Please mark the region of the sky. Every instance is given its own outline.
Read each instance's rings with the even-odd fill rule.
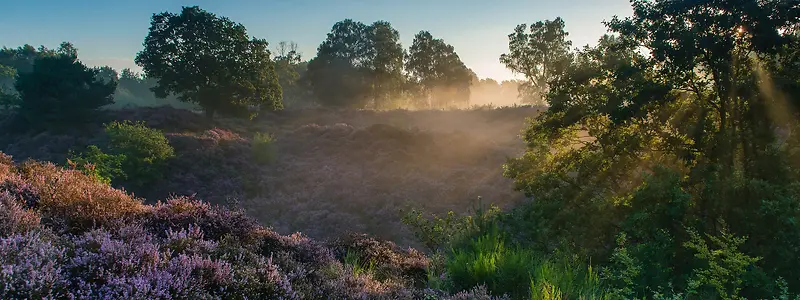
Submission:
[[[499,56],[507,51],[508,34],[519,24],[562,17],[575,47],[594,43],[607,31],[602,22],[616,16],[630,16],[632,11],[628,0],[379,0],[230,0],[222,1],[200,0],[192,1],[170,0],[111,0],[101,1],[79,0],[39,0],[35,1],[7,1],[0,12],[0,45],[4,47],[17,47],[24,44],[54,48],[63,41],[70,41],[78,48],[81,61],[92,66],[108,65],[116,69],[129,68],[140,70],[133,61],[147,33],[151,14],[165,11],[178,12],[182,6],[197,6],[245,25],[250,35],[267,39],[274,47],[281,41],[295,41],[305,60],[315,56],[317,47],[324,39],[334,23],[349,18],[369,24],[378,20],[388,21],[400,32],[402,45],[407,49],[417,32],[424,30],[452,45],[462,59],[479,77],[505,80],[517,77],[499,63]]]

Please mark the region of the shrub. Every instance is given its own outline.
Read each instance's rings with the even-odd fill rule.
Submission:
[[[90,145],[85,152],[79,154],[71,153],[68,162],[71,168],[79,170],[91,177],[105,184],[109,184],[114,180],[118,178],[124,179],[126,175],[122,168],[122,166],[126,159],[126,156],[122,154],[113,155],[104,153],[101,149],[94,145]]]
[[[5,299],[64,299],[67,294],[68,281],[62,269],[65,250],[39,232],[30,232],[14,235],[0,239],[0,263],[3,267],[0,277],[0,298]]]
[[[24,205],[27,208],[35,208],[39,205],[40,198],[38,190],[31,185],[23,181],[19,176],[15,175],[5,179],[0,185],[0,193],[7,193],[12,198]]]
[[[62,229],[77,232],[81,232],[89,228],[103,225],[118,219],[137,216],[145,209],[140,200],[132,198],[124,192],[96,182],[93,178],[74,170],[64,170],[50,163],[41,163],[30,161],[19,166],[20,176],[38,192],[39,198],[37,208],[43,219],[43,223]]]
[[[267,164],[273,162],[276,158],[276,151],[274,143],[274,136],[270,134],[266,133],[261,133],[257,132],[254,137],[252,143],[252,147],[253,155],[256,161],[261,164]]]
[[[29,125],[47,128],[57,124],[66,124],[80,122],[90,119],[98,108],[113,103],[113,97],[116,87],[116,82],[106,82],[96,77],[98,71],[89,68],[77,60],[77,53],[71,53],[37,58],[34,63],[32,72],[19,73],[15,85],[19,95],[19,112]]]
[[[0,189],[0,236],[9,236],[9,235],[25,233],[38,228],[40,223],[40,219],[38,215],[31,210],[27,209],[20,205],[19,200],[14,197],[9,193],[5,192]]]
[[[160,130],[149,128],[142,122],[132,122],[128,121],[120,122],[115,122],[105,125],[105,131],[109,139],[109,145],[110,151],[116,155],[124,155],[125,158],[122,164],[122,168],[129,180],[132,180],[134,184],[141,185],[162,178],[164,165],[169,159],[175,156],[174,150],[164,135]]]
[[[474,215],[456,216],[454,212],[450,211],[446,216],[442,217],[432,214],[430,218],[425,217],[422,210],[412,209],[402,215],[402,222],[411,229],[417,239],[423,242],[426,247],[431,251],[436,251],[444,249],[454,244],[458,244],[465,241],[469,241],[474,237],[488,229],[494,225],[500,212],[499,207],[492,205],[487,209],[480,203],[480,196],[474,206]]]

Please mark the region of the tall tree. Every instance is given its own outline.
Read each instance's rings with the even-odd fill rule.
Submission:
[[[370,105],[374,107],[381,106],[395,94],[402,85],[402,68],[403,52],[399,40],[399,34],[388,22],[379,21],[369,25],[348,19],[335,23],[325,41],[318,48],[317,56],[309,62],[306,81],[309,82],[317,98],[323,105],[362,108]]]
[[[399,41],[399,32],[393,28],[389,22],[383,21],[377,21],[368,27],[368,36],[374,49],[370,55],[371,63],[368,68],[372,78],[371,89],[374,108],[380,108],[385,107],[392,101],[399,97],[404,83],[403,67],[404,61],[404,51]]]
[[[548,83],[563,74],[565,68],[570,62],[570,52],[571,42],[567,40],[568,34],[564,29],[565,23],[560,17],[553,20],[540,21],[530,25],[521,24],[516,27],[513,33],[508,35],[509,43],[509,53],[501,55],[500,60],[506,67],[516,73],[524,75],[527,81],[520,85],[520,95],[524,102],[540,104],[549,90]]]
[[[19,114],[26,119],[29,125],[37,127],[44,127],[56,124],[77,123],[85,121],[92,116],[94,111],[102,106],[113,103],[113,95],[117,86],[117,82],[107,82],[98,77],[99,70],[89,68],[80,62],[77,57],[77,50],[72,47],[61,47],[58,55],[40,57],[35,60],[31,71],[19,74],[14,86],[19,94]]]
[[[469,88],[475,76],[473,72],[467,68],[451,45],[447,44],[444,40],[434,38],[428,31],[422,31],[416,34],[408,53],[408,58],[406,62],[406,69],[413,81],[421,87],[421,96],[427,100],[429,106],[441,108],[455,104],[465,104],[469,99]]]
[[[183,7],[180,14],[165,12],[153,15],[149,32],[144,42],[144,49],[136,55],[136,63],[143,68],[148,77],[157,78],[157,84],[153,89],[157,97],[163,98],[171,94],[176,94],[181,101],[196,103],[204,109],[208,117],[212,119],[216,112],[231,114],[244,114],[253,106],[259,106],[263,109],[282,109],[282,93],[266,40],[248,37],[245,27],[224,17],[220,17],[194,6]]]
[[[306,84],[299,79],[305,74],[308,65],[307,61],[303,61],[302,55],[298,51],[297,44],[293,42],[280,41],[277,46],[275,52],[274,60],[279,81],[283,91],[283,102],[287,107],[298,106],[312,103],[312,95]]]
[[[360,22],[347,19],[333,25],[331,32],[327,34],[326,40],[318,47],[317,56],[309,62],[307,80],[310,84],[315,95],[322,105],[344,107],[364,107],[370,99],[368,77],[365,70],[368,65],[367,61],[371,46],[367,34],[367,26]]]

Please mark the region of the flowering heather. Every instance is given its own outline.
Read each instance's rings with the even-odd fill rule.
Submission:
[[[92,178],[78,171],[62,169],[50,163],[42,163],[30,161],[23,163],[19,168],[21,177],[37,190],[40,198],[37,208],[44,218],[57,222],[61,221],[69,227],[59,229],[69,229],[75,232],[82,231],[93,226],[105,224],[114,220],[134,216],[144,211],[145,208],[139,200],[109,186],[95,183]]]
[[[50,164],[27,162],[19,167],[8,165],[0,198],[0,299],[57,299],[425,299],[449,299],[443,291],[424,290],[414,287],[406,277],[425,268],[428,263],[425,257],[415,251],[400,251],[392,244],[359,237],[329,245],[315,241],[301,234],[281,235],[259,225],[240,211],[233,211],[188,197],[179,197],[154,205],[147,205],[121,191],[106,186],[78,172],[60,169]],[[344,264],[336,253],[342,249],[354,249],[379,262],[383,275],[354,272],[353,266]],[[475,291],[457,299],[488,299]],[[37,205],[29,205],[27,198],[39,200]]]
[[[0,183],[0,192],[5,192],[15,199],[20,200],[22,204],[28,208],[34,208],[38,206],[40,198],[38,191],[31,185],[25,182],[18,176],[11,176]]]
[[[48,237],[37,232],[28,232],[23,234],[18,234],[0,239],[0,263],[1,267],[0,274],[0,298],[5,299],[23,298],[34,299],[50,299],[61,298],[67,294],[67,275],[64,270],[65,249],[57,245]]]
[[[0,190],[0,236],[6,236],[30,231],[39,227],[40,219],[36,213],[23,207],[18,199],[12,196],[10,193]]]

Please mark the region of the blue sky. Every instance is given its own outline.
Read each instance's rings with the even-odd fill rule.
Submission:
[[[507,36],[517,24],[562,17],[575,46],[593,44],[606,31],[601,22],[615,15],[626,16],[632,14],[628,0],[565,0],[561,1],[519,0],[326,0],[238,0],[216,1],[142,0],[138,1],[124,0],[88,1],[39,0],[35,1],[5,1],[0,14],[0,46],[15,47],[26,43],[38,46],[56,47],[61,41],[72,41],[79,50],[80,59],[90,65],[109,65],[118,69],[129,67],[137,69],[132,59],[142,47],[142,42],[147,33],[150,15],[164,11],[178,12],[181,6],[197,6],[245,25],[251,35],[266,39],[274,46],[280,41],[295,41],[306,59],[313,57],[319,44],[335,22],[347,18],[369,23],[378,20],[388,20],[400,32],[403,45],[407,48],[418,31],[427,30],[454,46],[464,62],[482,78],[508,79],[514,76],[498,62],[498,57],[507,50]]]

